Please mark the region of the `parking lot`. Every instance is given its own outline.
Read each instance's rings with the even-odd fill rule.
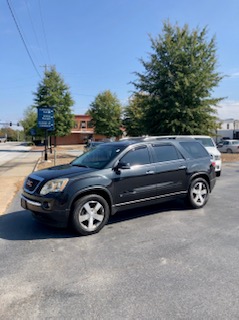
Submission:
[[[163,319],[238,319],[239,311],[239,249],[239,216],[238,185],[239,163],[224,164],[222,175],[219,179],[208,203],[203,209],[197,210],[187,209],[181,201],[116,214],[99,234],[87,237],[79,237],[68,230],[60,230],[40,225],[32,219],[30,213],[21,209],[18,193],[6,215],[0,217],[0,252],[1,256],[0,277],[1,299],[0,318],[9,319]]]

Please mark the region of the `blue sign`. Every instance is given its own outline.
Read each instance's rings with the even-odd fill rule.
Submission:
[[[54,130],[54,109],[49,107],[38,107],[38,121],[37,119],[38,127],[40,128],[52,130]]]
[[[33,127],[31,130],[30,128],[30,135],[35,136],[36,135],[36,131]]]

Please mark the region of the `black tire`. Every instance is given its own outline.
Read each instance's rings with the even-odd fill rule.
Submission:
[[[232,153],[233,153],[232,149],[228,148],[226,151],[226,152],[231,154]]]
[[[217,177],[220,177],[221,175],[221,171],[217,171],[216,174]]]
[[[206,180],[202,178],[195,178],[191,183],[188,193],[188,199],[191,206],[191,207],[196,209],[201,208],[206,204],[209,198],[209,188],[208,184]]]
[[[99,232],[104,226],[108,221],[110,212],[109,210],[109,206],[107,202],[104,198],[100,196],[95,194],[90,194],[92,195],[87,195],[83,197],[75,202],[73,211],[72,220],[73,226],[76,231],[81,235],[90,235]]]

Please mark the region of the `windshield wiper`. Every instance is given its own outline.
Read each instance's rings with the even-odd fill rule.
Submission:
[[[90,168],[86,165],[78,164],[70,164],[73,166],[81,167]]]

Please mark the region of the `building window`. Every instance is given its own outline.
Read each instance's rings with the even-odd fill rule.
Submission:
[[[86,127],[86,121],[81,121],[81,123],[80,127],[83,129],[87,128]]]
[[[228,123],[227,125],[227,129],[230,129],[230,125]]]
[[[78,127],[78,122],[76,120],[74,123],[74,128],[77,129]]]

